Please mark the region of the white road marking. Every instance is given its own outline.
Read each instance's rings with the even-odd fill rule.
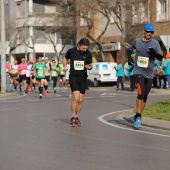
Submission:
[[[13,103],[17,102],[21,102],[18,100],[13,100],[15,101],[8,100],[10,101],[1,101],[4,103],[8,103],[15,102]]]
[[[170,138],[170,135],[166,135],[158,133],[147,132],[147,131],[136,130],[129,128],[122,127],[114,124],[115,123],[111,123],[105,120],[104,119],[105,116],[107,116],[121,112],[124,112],[131,111],[131,109],[129,110],[125,110],[114,112],[109,113],[99,116],[97,119],[101,122],[110,126],[112,126],[116,128],[125,130],[132,131],[138,133],[143,133],[151,135],[159,136],[163,137],[167,137]]]
[[[21,108],[11,108],[9,109],[0,109],[0,111],[4,111],[17,110]]]

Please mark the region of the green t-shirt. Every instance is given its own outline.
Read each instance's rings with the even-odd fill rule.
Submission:
[[[46,64],[43,62],[39,63],[38,61],[33,67],[35,70],[36,68],[36,78],[45,78],[45,76]],[[38,68],[38,69],[37,70],[37,68]]]
[[[62,65],[61,63],[59,64],[58,65],[59,71],[60,69],[59,75],[65,75],[65,73],[63,69],[64,69],[63,63]]]
[[[51,77],[58,77],[58,72],[55,70],[58,69],[60,68],[56,65],[51,65]]]

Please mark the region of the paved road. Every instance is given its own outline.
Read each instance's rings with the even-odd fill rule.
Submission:
[[[136,92],[122,91],[115,91],[110,87],[102,87],[100,88],[92,88],[87,92],[81,114],[82,127],[73,128],[69,127],[70,113],[70,101],[67,97],[67,93],[59,94],[54,94],[50,93],[48,97],[44,97],[41,101],[38,97],[38,92],[23,96],[21,95],[10,98],[6,98],[0,99],[0,170],[81,170],[166,170],[170,170],[170,132],[142,127],[142,130],[135,130],[131,124],[124,121],[116,121],[117,117],[121,117],[121,112],[135,107]],[[163,100],[169,98],[170,95],[150,93],[148,104]],[[113,112],[113,114],[107,114]]]

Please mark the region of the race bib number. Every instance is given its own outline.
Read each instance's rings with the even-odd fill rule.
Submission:
[[[138,56],[137,65],[139,67],[148,68],[149,60],[149,58],[147,57]]]
[[[52,78],[53,77],[57,77],[58,75],[58,73],[57,72],[53,70],[51,73]]]
[[[38,76],[43,76],[44,74],[43,70],[38,70]]]
[[[74,70],[84,70],[84,61],[79,61],[75,60],[74,63]]]
[[[21,73],[23,75],[25,75],[26,74],[26,70],[22,70]]]

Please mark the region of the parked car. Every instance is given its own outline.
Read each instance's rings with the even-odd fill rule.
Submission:
[[[92,83],[93,81],[94,86],[96,87],[103,83],[115,83],[117,81],[116,72],[115,68],[113,68],[117,66],[118,65],[114,62],[98,62],[96,63],[92,63],[93,67],[93,69],[92,70],[88,70],[87,75],[88,73],[88,81],[89,79]]]

